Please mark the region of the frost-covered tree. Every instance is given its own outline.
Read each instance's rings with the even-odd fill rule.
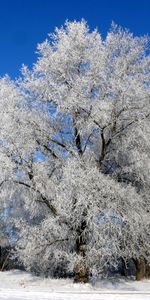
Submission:
[[[142,164],[149,161],[147,147],[149,147],[149,106],[149,75],[150,57],[146,53],[148,46],[148,37],[141,38],[135,37],[127,31],[113,25],[104,42],[97,31],[90,32],[85,22],[75,22],[71,23],[66,23],[65,28],[57,29],[54,35],[49,35],[51,39],[38,46],[40,56],[32,71],[28,71],[26,67],[23,68],[24,79],[23,86],[27,89],[34,99],[39,99],[45,103],[53,103],[60,113],[60,119],[65,113],[66,119],[66,123],[59,137],[59,146],[70,154],[74,151],[84,158],[91,156],[104,173],[113,173],[121,180],[132,182],[140,187],[140,179],[149,168],[145,168]]]
[[[51,158],[51,165],[49,162],[49,153],[47,153],[45,164],[44,161],[44,157],[39,150],[39,142],[42,137],[38,132],[38,139],[37,134],[36,126],[33,126],[35,120],[42,124],[42,129],[46,128],[46,112],[48,116],[46,108],[41,105],[41,107],[38,106],[38,114],[36,113],[37,107],[33,107],[31,99],[25,95],[25,93],[19,89],[19,87],[6,76],[0,80],[0,116],[1,120],[0,129],[0,247],[4,248],[5,247],[14,248],[19,233],[17,227],[16,220],[23,218],[27,221],[34,223],[35,204],[33,203],[40,201],[41,206],[35,220],[39,218],[44,218],[46,214],[43,214],[41,201],[43,201],[43,207],[50,209],[50,205],[46,197],[42,192],[42,190],[37,188],[38,180],[38,175],[45,169],[45,174],[50,174],[51,170],[54,166],[53,160]],[[3,256],[3,250],[0,255],[1,257],[1,267],[4,267],[4,261],[6,265],[6,260]],[[41,159],[44,162],[38,168],[38,174],[36,171],[38,163]],[[53,159],[54,154],[50,152]],[[41,156],[40,159],[39,152]]]
[[[52,275],[61,275],[62,271],[74,273],[76,281],[88,282],[90,272],[95,275],[103,273],[111,267],[117,267],[117,262],[122,258],[125,262],[130,258],[136,258],[146,252],[145,248],[149,251],[148,237],[149,233],[146,230],[146,223],[142,221],[146,216],[142,201],[142,197],[139,196],[134,188],[130,186],[125,187],[101,173],[98,168],[81,161],[70,159],[63,168],[63,173],[62,178],[58,181],[57,175],[53,175],[47,184],[48,189],[50,189],[51,203],[55,209],[54,214],[48,212],[44,219],[36,224],[26,224],[22,222],[21,238],[18,244],[18,253],[25,266],[29,269]]]
[[[150,191],[149,184],[150,154],[150,111],[149,107],[150,91],[150,57],[148,53],[148,37],[135,37],[128,31],[122,29],[113,24],[104,41],[97,30],[91,32],[85,22],[66,22],[65,26],[59,29],[44,42],[38,46],[39,58],[31,71],[24,66],[22,79],[13,88],[18,97],[14,107],[8,94],[10,109],[9,114],[13,116],[12,121],[6,122],[4,116],[2,129],[4,133],[3,141],[9,136],[9,147],[12,151],[9,160],[16,166],[12,177],[13,191],[20,195],[20,201],[24,212],[16,223],[20,236],[17,247],[18,256],[27,268],[38,272],[56,275],[60,272],[69,270],[74,273],[76,280],[87,281],[90,273],[101,273],[110,266],[116,266],[120,258],[127,262],[130,257],[135,260],[138,271],[142,261],[150,263],[149,234],[149,213],[150,205],[149,201]]]
[[[49,117],[49,124],[47,124],[47,119],[49,114],[45,107],[45,106],[38,107],[38,114],[37,111],[37,107],[33,105],[31,100],[24,92],[19,89],[15,83],[11,81],[8,77],[5,77],[0,80],[0,119],[1,117],[0,131],[0,172],[1,201],[2,201],[9,196],[5,194],[8,189],[10,197],[12,196],[11,191],[15,192],[15,186],[32,190],[35,193],[40,193],[36,188],[33,181],[35,165],[38,165],[38,161],[44,161],[45,158],[43,149],[43,156],[39,149],[39,145],[42,139],[42,145],[44,149],[44,138],[39,128],[36,128],[36,121],[43,130],[47,131],[47,135],[52,134],[53,130],[51,125],[51,129],[48,129],[48,125],[53,124],[52,123]],[[51,165],[48,162],[48,153],[47,153],[45,165],[46,172],[50,172]],[[51,156],[55,158],[55,154],[51,150]]]

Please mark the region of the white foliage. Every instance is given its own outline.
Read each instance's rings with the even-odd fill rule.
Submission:
[[[39,58],[31,71],[24,65],[22,71],[24,76],[16,84],[11,82],[8,77],[0,80],[0,88],[1,141],[0,148],[1,170],[0,175],[2,181],[11,182],[13,192],[11,199],[22,206],[19,219],[15,223],[21,235],[17,245],[17,252],[20,260],[27,268],[35,271],[54,275],[65,269],[72,271],[77,261],[83,258],[93,273],[102,272],[109,266],[116,267],[120,258],[126,261],[130,258],[138,259],[142,256],[146,261],[150,263],[149,234],[150,225],[149,220],[150,202],[149,204],[150,136],[149,122],[150,114],[150,57],[147,53],[148,43],[148,37],[135,37],[129,32],[113,24],[104,41],[97,30],[90,31],[85,21],[77,22],[67,22],[44,42],[38,46]],[[5,190],[5,200],[8,192],[8,185],[4,184]],[[43,158],[38,160],[35,156],[38,151]],[[53,114],[49,110],[51,104],[53,108]]]

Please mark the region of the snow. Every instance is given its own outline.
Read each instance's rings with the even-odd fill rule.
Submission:
[[[16,270],[11,270],[13,271],[0,272],[0,300],[49,300],[104,300],[143,300],[150,300],[150,280],[144,280],[140,282],[136,282],[132,280],[122,279],[99,280],[94,284],[74,284],[71,279],[53,279],[49,278],[47,279],[34,276],[29,273]]]

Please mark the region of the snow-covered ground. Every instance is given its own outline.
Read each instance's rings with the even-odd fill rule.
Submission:
[[[0,300],[49,300],[107,300],[150,300],[150,280],[144,280],[141,282],[136,282],[131,280],[117,279],[105,280],[97,281],[95,285],[87,284],[84,285],[80,284],[75,284],[69,279],[43,279],[34,276],[28,273],[15,270],[7,272],[0,272]]]

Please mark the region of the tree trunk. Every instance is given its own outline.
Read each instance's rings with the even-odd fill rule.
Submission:
[[[135,261],[136,271],[136,280],[140,281],[141,280],[145,277],[146,270],[145,261],[143,257],[140,257],[142,258],[138,258],[140,259]]]
[[[82,156],[83,152],[82,149],[81,138],[79,133],[77,127],[74,128],[75,141],[76,147],[79,155]]]
[[[74,267],[74,282],[87,283],[89,280],[89,269],[87,265],[86,256],[86,238],[84,234],[84,230],[86,229],[87,224],[85,219],[88,212],[84,211],[83,216],[83,221],[82,219],[81,225],[77,230],[77,234],[78,236],[76,240],[76,253],[77,253],[79,258],[75,264]]]
[[[81,259],[79,261],[75,263],[74,270],[74,274],[75,274],[74,278],[74,282],[79,283],[87,283],[89,280],[89,270],[87,264],[86,266],[86,261],[82,256]]]
[[[127,277],[128,275],[128,269],[126,264],[124,260],[125,259],[121,259],[122,265],[121,271],[121,275]]]
[[[145,275],[146,278],[150,278],[150,265],[146,264],[146,268]]]

